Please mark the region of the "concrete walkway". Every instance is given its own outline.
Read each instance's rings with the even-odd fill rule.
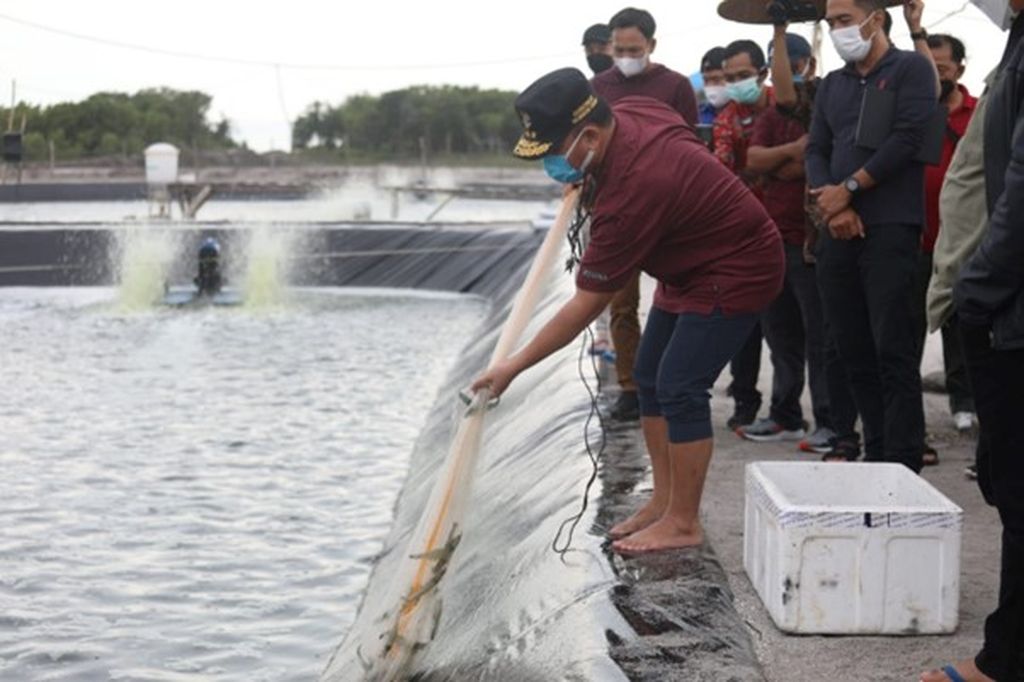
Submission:
[[[706,536],[726,575],[740,619],[745,622],[765,678],[771,682],[820,681],[890,681],[915,682],[922,671],[975,655],[981,645],[984,619],[995,608],[998,590],[1001,527],[995,510],[984,503],[976,483],[964,477],[964,468],[973,461],[974,439],[955,433],[945,395],[924,394],[929,442],[938,449],[941,463],[924,471],[923,476],[964,510],[961,580],[960,627],[952,636],[862,637],[793,636],[782,633],[774,625],[746,575],[742,562],[742,550],[745,464],[761,460],[813,461],[814,456],[799,452],[794,444],[761,444],[743,441],[724,426],[733,409],[724,391],[731,378],[727,369],[715,387],[712,404],[716,435],[716,449],[702,505]],[[942,368],[941,342],[937,334],[929,336],[922,371],[926,374]],[[759,386],[765,400],[762,416],[767,413],[771,383],[771,363],[765,347]],[[639,502],[650,485],[649,479],[638,487],[634,500]],[[805,416],[810,416],[809,396],[805,390],[804,403]],[[645,283],[646,304],[643,310],[649,305],[650,285]],[[736,679],[750,679],[747,674]]]
[[[996,512],[985,504],[975,482],[967,480],[962,470],[973,461],[974,439],[961,437],[953,428],[945,397],[926,393],[925,402],[930,441],[939,451],[941,463],[924,471],[925,478],[966,511],[962,545],[960,627],[953,636],[885,637],[830,637],[785,635],[776,629],[745,574],[742,563],[744,468],[748,462],[763,460],[808,461],[812,456],[798,452],[794,445],[747,443],[721,427],[716,434],[716,451],[705,494],[703,510],[708,537],[725,570],[735,598],[736,608],[752,629],[753,646],[769,681],[828,680],[916,681],[920,671],[974,655],[981,645],[984,618],[995,607],[997,595],[1001,529]],[[713,407],[716,424],[721,426],[731,413],[731,401],[724,397],[724,381],[716,388]],[[760,388],[764,391],[770,386],[770,364],[766,356]],[[941,346],[929,343],[928,359],[941,358]]]

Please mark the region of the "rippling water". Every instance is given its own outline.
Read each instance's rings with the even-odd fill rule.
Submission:
[[[0,679],[229,680],[314,680],[331,649],[352,621],[374,556],[390,526],[393,505],[405,475],[408,455],[446,372],[486,312],[483,303],[470,299],[392,294],[357,295],[308,290],[291,306],[273,310],[215,309],[122,313],[113,303],[115,292],[105,289],[0,289],[0,644]]]

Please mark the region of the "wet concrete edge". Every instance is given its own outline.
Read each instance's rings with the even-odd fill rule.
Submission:
[[[707,539],[702,547],[627,558],[616,555],[606,548],[609,560],[622,583],[612,589],[611,600],[635,633],[628,636],[610,631],[606,633],[611,657],[630,680],[674,680],[728,682],[760,681],[765,679],[751,637],[751,627],[738,613],[726,572]],[[619,426],[612,424],[607,427],[607,447],[600,471],[602,490],[598,505],[595,532],[600,532],[629,515],[649,497],[648,461],[639,426]]]

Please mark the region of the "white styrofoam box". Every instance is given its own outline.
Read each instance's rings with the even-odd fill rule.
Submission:
[[[829,463],[761,462],[746,465],[744,564],[747,574],[777,626],[785,632],[828,634],[933,634],[954,632],[958,624],[960,547],[963,511],[927,482],[902,465],[881,463]]]

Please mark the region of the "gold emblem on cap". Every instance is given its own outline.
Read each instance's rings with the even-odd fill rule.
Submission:
[[[520,139],[514,149],[513,154],[519,158],[530,159],[537,158],[546,154],[552,146],[552,142],[539,142],[528,138],[525,133]]]
[[[596,108],[598,101],[594,95],[589,95],[587,99],[578,107],[573,111],[572,124],[575,125],[579,123]]]

